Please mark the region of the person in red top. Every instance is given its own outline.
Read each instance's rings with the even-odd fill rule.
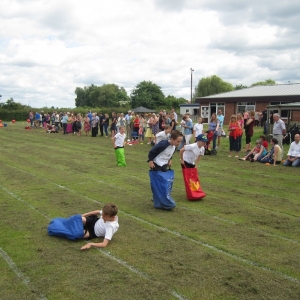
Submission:
[[[236,154],[235,157],[238,158],[239,146],[239,137],[241,133],[241,128],[240,124],[237,120],[237,116],[236,115],[232,115],[230,121],[229,126],[228,124],[229,136],[230,149],[229,156],[227,157],[231,157],[233,151],[237,153]]]
[[[262,144],[267,151],[268,151],[268,141],[267,143],[265,135],[261,135],[260,138],[260,139],[262,142]]]
[[[136,132],[137,136],[136,134],[137,139],[138,137],[139,128],[140,124],[140,120],[139,115],[136,115],[133,122],[133,132]]]

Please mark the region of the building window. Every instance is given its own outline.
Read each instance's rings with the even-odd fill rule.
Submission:
[[[225,103],[210,103],[210,115],[214,113],[216,113],[217,115],[218,110],[221,110],[224,116],[225,114]]]
[[[251,111],[251,110],[255,111],[255,103],[253,102],[238,102],[237,105],[237,113],[243,113],[247,111]]]

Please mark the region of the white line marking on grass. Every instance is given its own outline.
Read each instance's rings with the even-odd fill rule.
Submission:
[[[185,239],[193,242],[220,253],[237,260],[264,270],[274,273],[294,282],[300,283],[299,279],[292,277],[281,272],[262,265],[262,264],[252,261],[243,258],[224,250],[218,248],[205,242],[191,238],[180,233],[150,222],[142,219],[133,215],[122,210],[118,211],[138,221],[157,228],[174,235]],[[45,178],[45,180],[57,186],[65,189],[89,200],[96,203],[103,204],[99,201],[81,194],[64,186],[55,183]],[[30,174],[32,174],[19,168],[12,166],[12,167]],[[105,184],[109,184],[104,181],[96,181]],[[35,173],[31,175],[36,176]]]
[[[5,191],[5,192],[18,200],[26,205],[40,214],[45,217],[49,220],[50,220],[50,217],[49,217],[30,204],[25,201],[16,195],[12,192],[8,190],[4,187],[1,185],[0,184],[0,188]]]
[[[117,262],[132,272],[148,280],[152,280],[149,275],[146,274],[134,267],[128,264],[124,261],[112,255],[109,251],[102,249],[98,249],[98,250],[111,259]],[[18,277],[22,278],[23,283],[27,285],[28,288],[29,286],[29,281],[26,277],[17,267],[2,248],[0,246],[0,253],[2,257],[6,260],[9,265],[17,275]],[[4,187],[0,186],[6,193],[12,196],[29,207],[31,209],[40,214],[44,217],[49,220],[51,220],[51,218],[45,214],[42,213],[33,206]],[[187,299],[187,298],[179,294],[174,290],[170,290],[169,292],[175,297],[181,300],[183,300]],[[100,203],[99,201],[86,197],[84,197],[91,201],[98,203]],[[59,186],[71,192],[76,193],[76,191],[74,191],[62,186]],[[41,299],[48,299],[43,296],[42,295],[38,298]],[[85,243],[89,243],[86,240]]]
[[[18,268],[13,261],[5,251],[0,247],[0,253],[1,257],[5,260],[8,265],[27,288],[29,290],[32,292],[37,290],[31,285],[30,280],[26,277],[24,273],[21,272]],[[35,298],[40,299],[47,299],[44,295],[40,294]]]

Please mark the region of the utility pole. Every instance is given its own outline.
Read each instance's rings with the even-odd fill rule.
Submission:
[[[190,68],[191,74],[191,92],[190,101],[192,104],[192,74],[194,73],[191,73],[195,70],[192,68]]]

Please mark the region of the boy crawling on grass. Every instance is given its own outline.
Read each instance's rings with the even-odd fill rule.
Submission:
[[[91,242],[81,247],[81,250],[92,248],[90,247],[102,248],[106,247],[116,231],[118,230],[119,226],[117,212],[118,214],[118,210],[117,206],[112,203],[108,203],[103,207],[102,211],[93,211],[86,213],[82,214],[82,220],[84,228],[84,239],[90,239],[98,237],[104,237],[103,242],[95,243]],[[97,216],[100,215],[100,218]]]

